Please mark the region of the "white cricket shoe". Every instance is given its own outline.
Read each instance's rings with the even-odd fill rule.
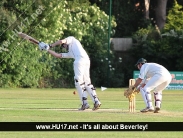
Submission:
[[[143,113],[148,112],[153,112],[154,110],[154,108],[152,107],[145,107],[147,108],[141,110],[139,111]]]
[[[90,108],[89,104],[87,103],[84,104],[80,106],[82,107],[77,110],[84,110]]]
[[[100,105],[101,107],[101,102],[100,101],[96,101],[94,104],[94,106],[92,110],[94,111],[98,109],[99,109]]]
[[[154,111],[154,113],[159,113],[160,108],[158,107],[156,107]]]

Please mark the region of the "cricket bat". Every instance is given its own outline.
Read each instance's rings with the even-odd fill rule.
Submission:
[[[38,46],[39,42],[39,41],[32,37],[24,33],[20,32],[18,32],[18,36],[29,41],[30,42],[34,44],[37,44]]]

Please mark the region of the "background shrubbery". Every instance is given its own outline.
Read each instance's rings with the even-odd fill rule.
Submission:
[[[167,22],[164,28],[161,32],[154,27],[153,26],[149,26],[146,28],[142,28],[137,31],[133,36],[134,44],[133,48],[130,51],[132,56],[136,59],[140,57],[144,57],[150,62],[156,62],[165,66],[168,70],[173,71],[182,71],[183,67],[183,59],[181,55],[182,55],[183,47],[183,27],[182,29],[183,24],[183,20],[181,20],[183,17],[183,7],[177,3],[176,2],[171,10],[169,10],[167,18]]]

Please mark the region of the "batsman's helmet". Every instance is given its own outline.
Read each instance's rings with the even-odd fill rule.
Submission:
[[[135,65],[136,67],[140,62],[142,64],[147,63],[147,60],[143,58],[140,58]]]
[[[64,43],[62,43],[61,46],[61,48],[68,48],[68,45]]]
[[[62,43],[61,46],[61,48],[64,48],[64,43]]]

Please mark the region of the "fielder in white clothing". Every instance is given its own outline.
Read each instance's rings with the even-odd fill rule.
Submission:
[[[75,86],[77,90],[78,91],[82,106],[78,109],[80,110],[84,110],[89,108],[89,105],[87,99],[87,91],[89,94],[94,104],[94,106],[92,110],[97,110],[101,105],[101,103],[98,98],[94,87],[91,83],[90,74],[90,60],[88,55],[84,49],[81,44],[75,37],[71,36],[68,37],[64,39],[60,40],[59,40],[54,43],[49,45],[43,42],[39,43],[39,46],[40,50],[45,50],[47,51],[52,55],[58,58],[74,58],[74,63],[73,68],[74,66],[74,71],[75,77],[74,75]],[[51,48],[58,45],[62,45],[62,47],[67,49],[68,51],[68,53],[57,53],[54,51],[49,49]]]
[[[138,86],[141,85],[140,90],[145,103],[146,103],[146,108],[141,110],[141,112],[150,112],[154,111],[154,113],[158,113],[161,107],[162,97],[162,92],[170,83],[172,79],[172,77],[168,70],[164,67],[163,66],[156,63],[147,63],[147,62],[144,58],[140,58],[137,62],[136,65],[140,71],[140,72],[139,76],[134,85],[134,87],[139,88]],[[153,91],[154,95],[155,105],[155,110],[152,102],[151,91]],[[149,80],[144,83],[142,83],[143,80],[147,80],[147,79]]]

